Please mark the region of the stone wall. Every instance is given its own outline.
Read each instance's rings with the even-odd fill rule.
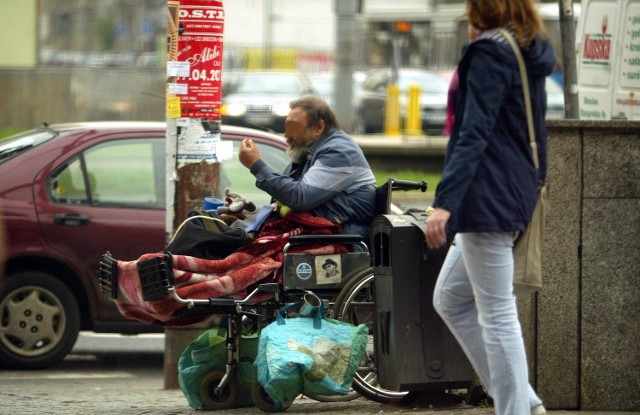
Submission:
[[[640,122],[591,122],[566,120],[549,122],[549,209],[543,255],[544,291],[519,301],[529,358],[532,381],[548,408],[621,411],[640,410],[640,262]]]

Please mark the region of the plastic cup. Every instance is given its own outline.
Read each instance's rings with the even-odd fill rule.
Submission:
[[[204,198],[204,210],[206,211],[213,210],[217,210],[218,208],[219,207],[224,205],[224,201],[222,198],[213,196],[208,196]]]

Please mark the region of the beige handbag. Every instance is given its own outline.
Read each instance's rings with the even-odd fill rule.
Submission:
[[[529,294],[542,288],[541,250],[544,237],[545,218],[547,198],[547,190],[545,185],[539,187],[536,205],[530,222],[515,242],[513,249],[514,263],[513,293],[517,296]],[[534,130],[527,73],[524,61],[518,46],[510,33],[503,29],[499,29],[513,49],[519,65],[522,81],[527,120],[530,145],[535,168],[539,169],[539,163]]]

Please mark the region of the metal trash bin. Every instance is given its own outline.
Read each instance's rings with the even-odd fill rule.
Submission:
[[[427,212],[420,211],[402,215],[381,215],[375,218],[372,227],[372,251],[375,279],[376,335],[376,363],[381,387],[396,391],[419,391],[452,389],[469,387],[473,378],[472,367],[458,343],[432,306],[432,299],[436,280],[447,252],[446,248],[427,251],[424,236],[424,229]]]

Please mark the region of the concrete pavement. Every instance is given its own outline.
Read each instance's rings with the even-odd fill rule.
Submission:
[[[182,415],[202,413],[189,407],[181,389],[163,389],[161,358],[130,355],[128,360],[110,359],[91,364],[89,356],[71,355],[60,367],[45,371],[0,372],[0,414],[40,415],[46,414],[135,415],[147,414],[162,415]],[[464,405],[433,407],[415,405],[406,407],[397,405],[384,405],[361,398],[350,402],[319,402],[300,396],[285,413],[290,414],[396,414],[485,415],[494,414],[493,407],[471,407]],[[549,411],[549,415],[612,415],[612,412]],[[216,412],[227,414],[258,414],[263,412],[255,407],[246,407]]]
[[[0,414],[39,415],[47,414],[134,415],[148,414],[161,415],[181,415],[203,413],[189,407],[181,389],[163,389],[162,370],[162,360],[160,356],[130,354],[125,357],[112,356],[108,359],[95,360],[91,355],[70,355],[63,364],[47,371],[0,371]],[[285,413],[290,414],[397,414],[402,413],[452,415],[487,415],[495,413],[491,407],[471,407],[464,405],[433,407],[415,405],[406,407],[397,405],[384,405],[361,398],[350,402],[319,402],[300,396]],[[227,414],[258,414],[263,412],[253,406],[216,412]],[[552,411],[548,413],[557,415],[584,414],[597,415],[614,414],[605,412]]]
[[[102,345],[96,350],[84,339],[63,362],[48,370],[36,371],[16,371],[0,370],[0,414],[41,415],[45,414],[130,415],[152,414],[157,415],[182,415],[203,413],[189,407],[181,389],[163,389],[163,351],[157,348],[159,337],[149,336],[139,344],[136,351],[118,344],[110,348],[107,343],[118,341],[117,338],[101,337]],[[381,404],[361,398],[350,402],[319,402],[300,396],[285,413],[290,414],[395,414],[486,415],[495,414],[492,407],[472,407],[463,404],[432,406],[425,399],[418,399],[411,405]],[[549,415],[614,415],[614,412],[583,412],[572,410],[549,411]],[[227,414],[259,414],[263,412],[255,407],[246,407],[215,412]],[[142,351],[141,345],[152,346],[153,352]],[[630,414],[640,415],[640,412],[624,412]]]

